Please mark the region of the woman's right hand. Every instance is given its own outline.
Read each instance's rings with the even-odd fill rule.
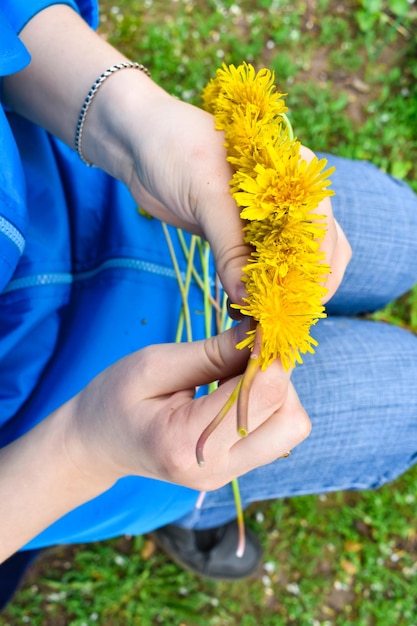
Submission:
[[[201,433],[216,415],[229,397],[246,365],[248,352],[235,349],[235,345],[246,333],[247,323],[242,321],[238,326],[210,339],[190,343],[154,345],[127,356],[97,376],[72,402],[71,418],[67,432],[67,449],[80,471],[93,481],[102,481],[105,489],[122,476],[134,474],[171,482],[199,490],[213,490],[255,467],[269,463],[297,445],[310,433],[310,422],[289,379],[290,374],[277,362],[257,374],[251,389],[249,408],[250,435],[241,439],[236,432],[236,410],[232,410],[207,441],[205,451],[205,468],[198,467],[195,454],[196,443]],[[221,379],[226,381],[210,395],[194,399],[196,387]]]

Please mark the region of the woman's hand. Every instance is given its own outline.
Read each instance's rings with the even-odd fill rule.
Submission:
[[[234,408],[208,440],[205,450],[205,468],[198,467],[194,451],[199,435],[222,407],[237,383],[237,376],[245,367],[248,353],[235,349],[235,343],[241,339],[247,329],[247,322],[208,340],[189,343],[150,346],[121,360],[101,374],[74,399],[67,434],[67,448],[76,466],[94,482],[101,480],[108,486],[123,475],[136,474],[179,484],[199,490],[215,489],[256,467],[271,462],[301,442],[310,432],[310,423],[289,380],[289,374],[276,362],[265,371],[257,374],[251,389],[249,408],[250,435],[241,439],[236,433],[236,414]],[[220,379],[228,379],[210,395],[194,399],[196,387]]]
[[[229,183],[232,175],[231,169],[226,160],[223,134],[215,129],[213,117],[198,108],[161,93],[151,100],[151,106],[144,108],[130,128],[133,165],[127,183],[139,204],[151,214],[163,220],[205,237],[209,242],[214,255],[217,270],[228,295],[233,302],[239,302],[244,293],[244,288],[241,282],[241,271],[250,253],[250,249],[243,241],[242,222],[239,216],[239,210],[231,196]],[[351,254],[350,246],[342,230],[333,217],[330,199],[326,198],[319,205],[316,213],[326,215],[327,229],[323,245],[331,271],[327,283],[328,291],[326,301],[334,294],[341,281]],[[303,146],[300,153],[305,160],[311,161],[315,153]]]
[[[217,271],[228,294],[235,302],[240,301],[245,292],[241,281],[242,269],[250,254],[250,249],[243,241],[242,222],[239,215],[239,210],[231,196],[229,185],[232,173],[223,144],[223,133],[215,130],[213,117],[199,108],[165,95],[155,100],[145,114],[138,117],[138,136],[131,146],[133,164],[131,176],[127,183],[139,205],[156,217],[203,237],[209,241],[214,257]]]

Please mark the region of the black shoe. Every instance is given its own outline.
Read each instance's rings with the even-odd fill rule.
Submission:
[[[245,550],[242,557],[235,556],[238,544],[238,529],[236,520],[228,524],[216,528],[204,530],[188,530],[172,524],[157,529],[151,535],[157,545],[174,561],[182,567],[202,577],[218,580],[237,580],[248,577],[258,569],[263,555],[263,550],[258,540],[253,533],[245,528]]]
[[[28,568],[33,562],[41,551],[42,550],[26,550],[15,553],[0,565],[0,611],[5,608],[6,605],[10,600],[16,591]]]

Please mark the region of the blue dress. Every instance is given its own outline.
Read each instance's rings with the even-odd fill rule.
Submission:
[[[139,215],[132,197],[122,185],[99,170],[84,166],[74,151],[19,116],[0,109],[0,447],[18,437],[83,388],[99,371],[125,355],[148,344],[174,341],[181,303],[178,288],[160,222]],[[417,462],[417,338],[403,329],[358,318],[358,314],[375,310],[409,290],[417,280],[417,197],[407,185],[382,173],[373,164],[326,155],[330,165],[335,165],[333,211],[352,245],[353,255],[339,290],[326,307],[329,317],[313,327],[319,344],[315,355],[307,355],[302,366],[296,368],[291,379],[313,424],[312,435],[286,459],[256,469],[239,480],[243,505],[260,500],[343,489],[371,489],[393,479]],[[27,545],[32,549],[53,544],[99,540],[123,534],[140,534],[173,521],[191,528],[207,528],[224,524],[236,515],[231,485],[209,493],[196,510],[197,493],[171,484],[128,476],[104,494],[63,517]],[[16,72],[28,63],[29,56],[16,35],[31,16],[52,2],[37,0],[0,0],[0,75]],[[195,339],[204,336],[203,301],[198,287],[193,284],[190,295]],[[67,0],[94,27],[97,23],[97,8],[93,1],[79,0],[76,5]]]
[[[124,186],[99,170],[86,167],[74,152],[40,128],[2,107],[0,111],[0,448],[20,436],[79,391],[98,373],[121,357],[146,345],[174,340],[180,307],[179,290],[160,223],[140,215],[132,198]],[[40,534],[27,547],[33,548],[59,543],[93,541],[125,534],[140,534],[172,521],[192,509],[198,496],[194,491],[167,483],[127,476],[101,496],[70,513]],[[22,1],[0,2],[0,75],[6,75],[18,71],[28,64],[30,56],[16,34],[33,15],[52,2]],[[95,2],[81,1],[74,6],[93,27],[97,22],[97,8]],[[197,306],[202,306],[199,291],[195,288],[193,297]]]

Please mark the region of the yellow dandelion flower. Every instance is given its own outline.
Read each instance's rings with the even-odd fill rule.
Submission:
[[[269,218],[261,221],[249,221],[244,228],[245,240],[253,249],[252,257],[258,257],[262,259],[279,259],[282,255],[289,262],[298,263],[298,255],[311,254],[312,262],[319,267],[323,267],[319,264],[324,258],[324,254],[320,249],[321,241],[326,230],[326,223],[322,221],[325,217],[314,214],[314,221],[305,221],[301,224],[296,220],[289,219],[276,221],[273,214]]]
[[[205,87],[202,93],[202,98],[203,108],[210,113],[214,115],[215,113],[216,104],[221,88],[221,83],[215,79],[211,79]]]
[[[255,120],[261,120],[265,118],[272,119],[286,112],[287,108],[282,98],[283,94],[277,93],[274,81],[274,73],[267,69],[263,69],[256,73],[255,68],[246,62],[236,68],[233,64],[229,66],[225,64],[217,70],[215,79],[210,82],[203,92],[202,98],[204,107],[215,115],[216,129],[227,130],[237,109],[241,109],[240,113],[250,111]]]
[[[334,192],[326,188],[331,182],[326,179],[330,170],[323,172],[323,168],[326,162],[325,158],[320,161],[315,157],[310,163],[300,158],[295,151],[286,158],[275,161],[275,167],[266,167],[258,163],[255,167],[252,176],[245,171],[235,173],[233,179],[233,189],[241,188],[233,193],[234,198],[239,206],[243,208],[241,212],[242,219],[249,220],[263,220],[273,212],[278,220],[288,215],[303,219],[317,207],[320,201],[327,196],[331,196]]]
[[[322,293],[311,282],[307,290],[305,273],[293,266],[282,278],[278,272],[266,271],[253,273],[247,280],[247,287],[252,293],[246,300],[247,304],[239,308],[242,314],[250,316],[257,321],[262,331],[261,364],[262,369],[266,369],[273,360],[280,358],[283,365],[287,369],[302,361],[301,353],[313,352],[317,343],[310,335],[310,327],[317,322],[319,318],[325,317],[324,308],[321,302]],[[238,346],[242,348],[247,346],[252,347],[255,333],[251,332]]]
[[[321,199],[333,193],[322,189],[308,195],[308,185],[302,175],[293,175],[281,176],[274,170],[258,165],[255,167],[256,179],[249,176],[240,176],[240,190],[235,192],[233,196],[239,206],[243,207],[241,213],[242,220],[262,220],[274,214],[278,220],[288,216],[301,220],[314,210]]]
[[[251,116],[250,111],[246,111],[242,115],[239,111],[234,114],[230,125],[225,133],[225,144],[228,156],[228,160],[237,172],[245,172],[250,175],[258,163],[264,164],[270,162],[270,158],[268,154],[268,147],[273,146],[283,141],[283,137],[287,137],[287,128],[282,119],[276,120],[273,124],[265,120],[257,121]],[[232,181],[232,192],[234,188],[234,181]]]
[[[260,146],[263,150],[265,143],[272,142],[271,131],[271,125],[253,117],[252,112],[248,106],[246,109],[232,112],[230,123],[225,131],[225,144],[228,149],[228,155],[236,149],[240,151],[245,151],[249,153]]]

